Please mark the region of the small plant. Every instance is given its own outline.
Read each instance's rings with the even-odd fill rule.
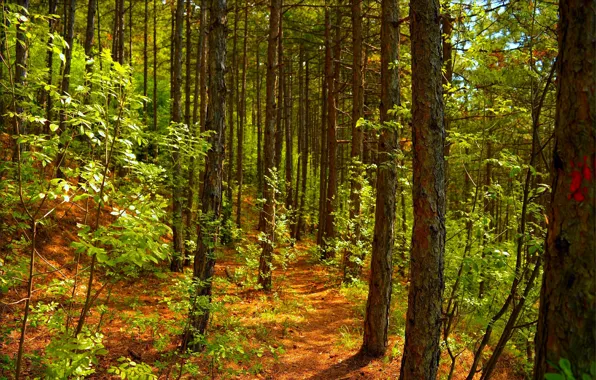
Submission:
[[[127,358],[122,357],[118,359],[121,364],[117,366],[113,366],[109,368],[107,372],[118,376],[122,379],[141,380],[150,380],[157,379],[157,376],[153,372],[152,368],[148,365],[144,363],[137,363]]]

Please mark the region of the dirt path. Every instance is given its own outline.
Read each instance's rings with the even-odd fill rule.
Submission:
[[[377,361],[368,361],[355,357],[361,343],[360,335],[362,322],[353,304],[340,293],[337,277],[329,275],[327,268],[317,264],[309,263],[305,257],[301,257],[289,267],[282,285],[292,292],[288,295],[303,305],[301,312],[305,321],[289,330],[287,335],[281,340],[287,351],[274,366],[271,374],[273,379],[344,379],[367,378],[391,378],[398,373],[397,363],[384,363]],[[351,347],[345,347],[343,344],[347,339]],[[342,340],[342,333],[347,337]]]

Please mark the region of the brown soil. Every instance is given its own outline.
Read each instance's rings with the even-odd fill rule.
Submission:
[[[239,286],[230,282],[216,282],[214,294],[217,301],[227,296],[235,296],[235,301],[226,303],[227,313],[238,321],[249,333],[248,340],[256,345],[268,344],[275,348],[283,347],[284,351],[277,360],[267,351],[259,360],[264,367],[258,374],[233,377],[250,379],[393,379],[399,376],[400,356],[376,360],[361,358],[357,354],[361,341],[362,318],[357,306],[341,294],[338,274],[334,269],[312,262],[308,251],[314,244],[308,239],[295,245],[296,258],[284,269],[280,267],[274,271],[274,291],[268,294]],[[136,315],[153,316],[162,323],[184,320],[184,312],[175,313],[163,301],[165,297],[171,297],[173,303],[185,295],[173,292],[174,283],[184,275],[162,271],[168,275],[145,274],[141,278],[104,287],[96,303],[108,306],[108,312],[103,316],[101,330],[105,337],[103,342],[109,353],[101,357],[92,379],[112,379],[106,370],[121,357],[131,357],[153,365],[157,360],[164,361],[163,352],[175,352],[179,340],[175,336],[159,353],[155,347],[156,338],[167,331],[140,328],[130,325]],[[60,207],[54,218],[56,226],[40,234],[39,252],[47,262],[39,261],[38,272],[52,271],[52,267],[61,269],[36,278],[37,285],[47,283],[53,279],[72,278],[75,272],[74,253],[69,243],[75,240],[76,223],[81,222],[83,215],[79,208]],[[23,303],[7,306],[0,305],[0,326],[13,330],[0,345],[0,353],[15,357],[17,352],[19,324],[23,309]],[[30,326],[27,331],[26,352],[43,357],[45,348],[50,341],[50,333],[42,327]],[[216,276],[224,278],[239,268],[234,248],[226,247],[216,267]],[[258,220],[254,211],[254,199],[246,197],[244,225],[251,227],[245,232],[250,240],[256,241],[256,233],[252,225]],[[456,379],[464,379],[467,372],[463,370],[471,360],[470,353],[464,353],[458,363]],[[21,299],[25,291],[22,287],[0,296],[4,304]],[[197,362],[204,376],[224,377],[220,371],[209,371],[209,361],[200,358]],[[178,378],[171,368],[179,361],[175,354],[168,367],[160,372],[160,378]],[[505,362],[494,379],[512,379],[516,377]],[[39,375],[40,367],[27,358],[25,376]],[[213,335],[226,330],[221,320],[215,319],[210,326]],[[96,326],[101,316],[96,307],[89,315],[88,326]],[[40,292],[34,296],[36,300],[66,302],[66,297],[56,299]],[[81,284],[77,291],[78,299],[72,310],[80,310],[84,289]],[[403,341],[397,337],[391,337],[389,346],[402,347]],[[255,363],[240,363],[229,364],[238,370]],[[98,291],[106,282],[100,277],[93,288]],[[448,371],[448,358],[439,370],[445,375]],[[12,377],[0,369],[0,376]],[[89,264],[82,260],[79,270]]]

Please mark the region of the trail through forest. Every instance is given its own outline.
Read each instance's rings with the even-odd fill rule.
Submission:
[[[267,347],[277,351],[275,355],[265,349],[258,358],[258,363],[221,357],[220,367],[204,358],[192,359],[197,366],[196,376],[185,374],[180,378],[229,378],[231,373],[240,374],[238,378],[255,379],[391,379],[399,377],[403,338],[390,335],[388,355],[384,359],[372,360],[357,356],[362,341],[365,295],[341,286],[341,277],[337,267],[319,263],[312,236],[299,241],[290,249],[284,266],[278,259],[273,272],[274,286],[270,293],[258,291],[242,282],[248,277],[241,275],[244,264],[238,252],[240,246],[258,242],[258,233],[252,223],[258,220],[253,197],[245,197],[246,215],[243,219],[246,239],[221,247],[214,280],[214,301],[224,306],[214,313],[209,339],[216,339],[231,330],[240,331],[250,348]],[[90,379],[114,379],[107,371],[121,357],[158,366],[163,363],[157,375],[161,379],[177,379],[179,364],[187,365],[190,361],[167,356],[177,352],[179,340],[174,327],[183,322],[186,310],[177,308],[184,296],[179,286],[187,276],[180,273],[159,272],[145,273],[138,279],[111,286],[104,278],[96,286],[98,311],[90,314],[89,323],[105,336],[104,343],[107,353],[100,356],[96,371]],[[59,268],[72,252],[69,242],[76,239],[67,229],[82,217],[80,210],[70,209],[59,210],[55,232],[44,237],[40,253],[49,264]],[[45,328],[32,326],[29,332],[31,338],[28,351],[42,353],[48,344],[51,335]],[[513,379],[517,377],[507,365],[508,358],[504,357],[494,379]],[[471,353],[462,354],[457,368],[462,370],[461,363],[469,364]],[[31,361],[27,375],[35,375],[38,366]],[[6,346],[10,352],[16,350],[16,336]],[[394,305],[407,302],[398,295],[394,295]],[[449,369],[446,361],[440,368],[440,373],[446,374]],[[455,374],[454,379],[463,379],[467,370]],[[74,275],[75,268],[67,267],[65,275]],[[77,292],[85,292],[82,285]]]

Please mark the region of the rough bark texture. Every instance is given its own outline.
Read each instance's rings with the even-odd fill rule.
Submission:
[[[198,288],[195,297],[206,296],[211,302],[212,288],[211,280],[213,276],[215,266],[214,247],[217,242],[219,222],[221,213],[222,197],[223,163],[225,155],[225,141],[226,85],[225,81],[226,61],[226,0],[211,0],[210,15],[209,50],[209,100],[207,120],[205,129],[213,132],[209,138],[210,148],[205,159],[205,172],[201,203],[203,218],[197,229],[198,243],[194,261],[193,277],[206,283]],[[209,310],[199,310],[195,298],[190,317],[190,328],[186,331],[182,348],[189,348],[195,350],[201,347],[193,341],[196,334],[205,334],[209,318]]]
[[[278,64],[278,42],[280,26],[281,6],[281,0],[271,0],[270,9],[270,21],[268,47],[267,62],[266,89],[266,113],[264,147],[264,173],[265,177],[270,177],[275,167],[275,142],[276,120],[277,113],[275,99],[275,92],[277,77],[276,72]],[[271,183],[265,179],[264,188],[264,193],[265,203],[262,212],[264,223],[263,228],[266,238],[262,244],[262,251],[260,259],[258,284],[262,286],[264,290],[270,290],[272,285],[271,272],[271,262],[273,250],[274,237],[275,209],[274,189]]]
[[[394,242],[394,226],[396,207],[397,169],[396,154],[398,150],[398,130],[390,122],[388,111],[400,103],[399,82],[399,72],[396,66],[390,67],[399,57],[399,10],[397,2],[393,0],[383,0],[381,14],[382,19],[381,30],[381,91],[380,120],[384,127],[380,136],[378,147],[379,157],[376,188],[377,194],[375,212],[375,222],[371,261],[371,272],[369,282],[369,290],[366,309],[363,344],[361,352],[369,356],[381,356],[385,353],[387,346],[387,336],[391,298],[392,266],[392,253]]]
[[[538,326],[536,337],[536,354],[534,379],[543,379],[545,373],[555,372],[548,363],[558,364],[561,357],[570,360],[574,374],[579,378],[588,373],[596,355],[595,344],[596,339],[595,270],[595,254],[596,250],[595,219],[596,188],[594,182],[596,159],[596,110],[595,59],[596,17],[593,0],[560,0],[559,44],[556,116],[555,123],[555,140],[552,194],[545,254]]]
[[[445,235],[445,186],[443,146],[445,138],[441,75],[441,33],[439,23],[439,2],[435,0],[410,0],[410,29],[412,52],[412,63],[413,165],[413,189],[414,221],[410,267],[411,277],[408,300],[408,310],[406,320],[406,340],[400,375],[400,379],[436,379],[440,355],[439,342],[441,323],[441,306],[444,283],[443,275]]]

